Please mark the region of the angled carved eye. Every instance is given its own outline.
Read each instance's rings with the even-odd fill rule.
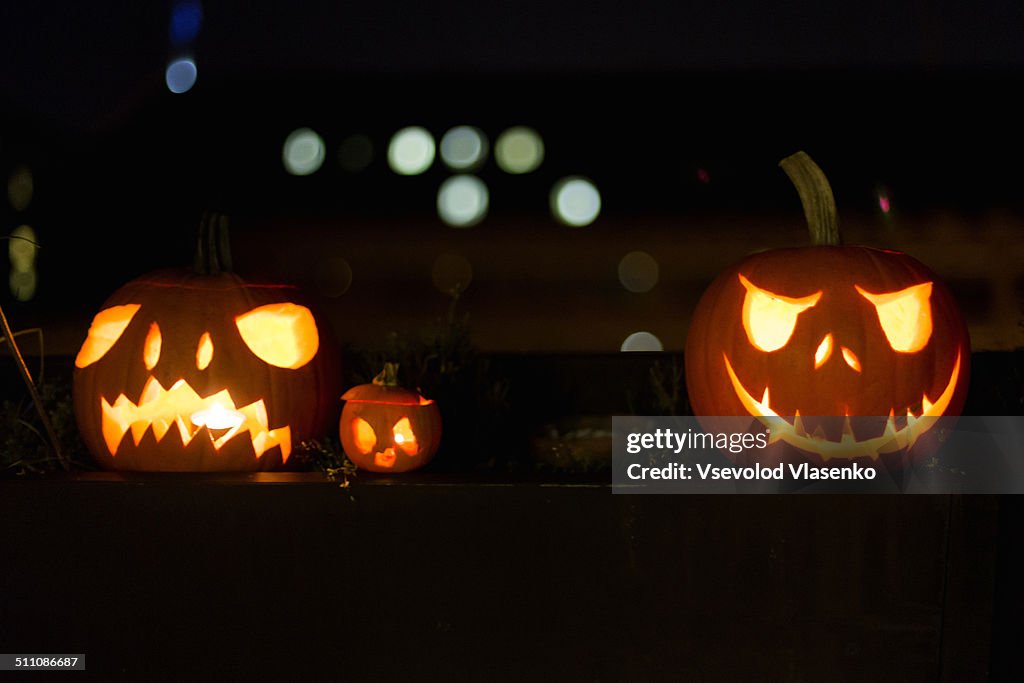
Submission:
[[[151,325],[144,342],[143,355],[145,365],[147,370],[151,370],[156,366],[159,361],[161,351],[162,341],[159,325],[154,321]]]
[[[793,333],[798,315],[816,304],[822,295],[821,290],[806,297],[796,298],[783,296],[758,287],[740,273],[739,278],[741,283],[747,291],[744,300],[742,312],[742,323],[751,344],[762,351],[769,352],[777,350],[786,345]]]
[[[393,427],[394,443],[407,454],[414,457],[419,451],[417,440],[411,426],[410,420],[406,417],[402,417]]]
[[[305,307],[290,303],[280,303],[258,307],[236,318],[236,324],[240,334],[250,350],[264,362],[280,368],[297,369],[308,363],[316,355],[319,345],[318,331],[312,313]]]
[[[75,359],[75,367],[84,368],[100,360],[113,346],[122,335],[141,306],[133,303],[108,308],[98,313],[94,318],[88,332],[87,337]]]
[[[201,371],[206,369],[212,360],[214,351],[214,346],[209,332],[204,332],[200,339],[197,349],[196,358],[196,366]]]
[[[363,419],[357,417],[351,423],[354,441],[357,449],[364,454],[368,454],[373,450],[376,445],[377,440],[376,435],[371,425]]]
[[[897,352],[912,353],[921,350],[929,341],[932,331],[932,319],[930,301],[933,284],[928,281],[896,292],[873,294],[855,285],[857,292],[875,307],[881,327],[892,348]]]

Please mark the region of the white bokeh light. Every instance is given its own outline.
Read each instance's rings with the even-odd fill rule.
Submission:
[[[495,142],[495,159],[499,167],[504,171],[511,174],[524,174],[536,170],[542,163],[544,156],[544,144],[539,134],[534,130],[525,126],[517,126],[508,129],[501,133]]]
[[[447,166],[455,170],[470,170],[480,165],[485,159],[487,152],[487,140],[483,133],[475,127],[462,125],[454,127],[447,131],[441,140],[440,147],[441,158]]]
[[[480,222],[487,213],[489,202],[489,194],[486,185],[477,177],[470,175],[459,175],[451,177],[443,182],[438,192],[437,205],[439,215],[444,222],[455,227],[470,227]]]
[[[417,175],[426,171],[434,161],[436,149],[434,138],[426,129],[416,126],[410,126],[397,131],[390,141],[387,154],[389,167],[396,173],[402,175]]]
[[[599,216],[601,208],[601,197],[595,185],[590,181],[581,177],[568,177],[557,182],[552,189],[550,200],[552,212],[556,219],[569,226],[578,227],[589,225]]]
[[[323,140],[316,132],[309,128],[301,128],[292,132],[285,140],[283,148],[282,157],[285,168],[290,174],[301,176],[309,175],[319,170],[325,159],[325,145]]]
[[[652,333],[645,331],[639,331],[631,334],[623,341],[620,350],[624,352],[659,352],[664,350],[661,341]]]

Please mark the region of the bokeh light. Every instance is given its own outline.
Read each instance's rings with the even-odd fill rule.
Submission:
[[[556,219],[569,226],[579,227],[588,225],[598,218],[601,208],[601,197],[595,185],[587,179],[580,177],[568,177],[557,182],[553,187],[550,198],[551,210]]]
[[[442,292],[448,294],[465,291],[472,280],[473,270],[469,261],[461,255],[452,253],[445,253],[438,256],[432,267],[432,279],[435,287]]]
[[[316,132],[309,128],[301,128],[292,132],[286,139],[284,143],[282,156],[285,169],[291,174],[299,176],[309,175],[319,170],[325,160],[325,145],[323,140]]]
[[[319,259],[317,263],[316,281],[320,291],[325,297],[336,298],[346,293],[352,284],[353,276],[352,268],[346,259],[336,256]]]
[[[9,202],[15,211],[22,211],[26,210],[32,201],[34,190],[34,182],[31,170],[26,165],[20,165],[14,169],[9,177],[7,189]]]
[[[536,170],[542,163],[544,156],[544,144],[539,134],[531,128],[523,126],[517,126],[508,129],[501,133],[495,142],[495,159],[499,167],[504,171],[511,174],[524,174]]]
[[[37,288],[38,280],[35,268],[24,271],[11,270],[9,278],[9,284],[11,293],[14,298],[19,301],[24,302],[31,300],[34,296]]]
[[[453,170],[469,170],[477,167],[483,163],[487,154],[487,141],[482,131],[474,127],[464,125],[453,127],[441,138],[440,148],[441,159]]]
[[[198,36],[202,21],[202,10],[201,3],[197,0],[181,0],[173,5],[169,29],[170,40],[173,45],[178,46],[194,41]]]
[[[26,272],[33,269],[38,249],[36,245],[36,233],[29,225],[20,225],[11,232],[8,244],[9,259],[13,271]]]
[[[483,219],[487,212],[489,204],[489,194],[486,185],[477,177],[470,175],[460,175],[451,177],[443,182],[438,192],[437,207],[439,215],[444,222],[455,227],[469,227],[477,224]]]
[[[387,154],[389,167],[396,173],[402,175],[417,175],[423,173],[430,167],[434,160],[436,149],[434,138],[426,129],[416,126],[410,126],[397,131],[390,141]]]
[[[634,251],[625,255],[620,261],[618,267],[618,274],[620,282],[624,288],[631,292],[638,293],[648,292],[657,284],[659,277],[659,266],[656,260],[648,253],[641,251]]]
[[[640,331],[630,334],[623,342],[620,350],[624,352],[642,352],[663,351],[663,346],[660,340],[652,333],[645,331]]]
[[[350,173],[356,173],[365,170],[373,162],[374,149],[372,141],[367,135],[357,134],[347,137],[338,148],[338,162],[343,170]]]
[[[197,78],[197,67],[191,58],[182,58],[174,60],[168,64],[165,74],[165,81],[168,88],[172,93],[179,94],[187,92],[195,85]]]

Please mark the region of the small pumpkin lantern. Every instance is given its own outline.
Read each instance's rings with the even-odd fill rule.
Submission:
[[[415,391],[399,386],[397,379],[398,364],[386,362],[384,368],[370,383],[356,386],[348,390],[342,397],[346,404],[342,412],[339,427],[339,435],[346,454],[358,468],[375,472],[404,472],[421,468],[433,458],[440,444],[441,434],[441,414],[436,403]]]
[[[691,405],[698,416],[756,416],[770,431],[769,441],[814,462],[838,458],[899,459],[922,456],[936,449],[943,428],[959,415],[966,398],[971,348],[967,329],[948,289],[922,264],[904,253],[859,246],[841,246],[833,196],[823,172],[801,151],[780,163],[798,189],[815,246],[764,251],[750,256],[721,273],[704,293],[692,318],[686,346],[686,376]]]
[[[225,218],[203,220],[194,269],[162,270],[135,279],[114,292],[93,320],[86,339],[76,357],[73,383],[75,416],[84,441],[101,466],[109,469],[143,471],[247,471],[275,469],[287,463],[294,445],[320,435],[329,424],[337,375],[335,360],[322,338],[323,330],[308,307],[300,303],[296,289],[286,285],[248,283],[231,271]]]

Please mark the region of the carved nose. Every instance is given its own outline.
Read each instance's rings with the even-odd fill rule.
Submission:
[[[834,346],[833,336],[829,332],[822,340],[818,346],[815,353],[815,369],[819,369],[828,361],[832,354]],[[846,364],[856,372],[861,373],[861,364],[859,359],[853,351],[844,346],[840,346],[841,353]]]

